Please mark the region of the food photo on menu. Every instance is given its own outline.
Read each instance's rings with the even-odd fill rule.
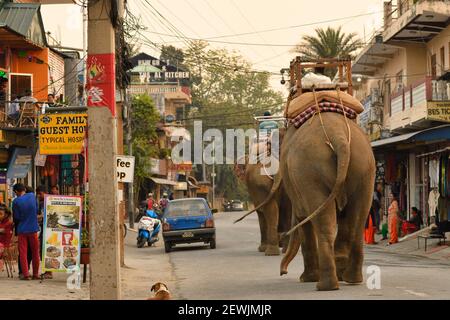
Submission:
[[[48,205],[47,208],[47,228],[54,228],[75,229],[79,229],[79,207],[75,206],[58,206]]]

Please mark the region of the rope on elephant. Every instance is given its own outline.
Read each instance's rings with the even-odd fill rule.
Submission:
[[[346,124],[348,131],[348,142],[350,145],[351,141],[351,132],[347,117],[345,115],[345,111],[341,96],[340,95],[340,90],[339,86],[336,87],[337,93],[337,95],[340,101],[340,105],[342,109],[344,116]]]
[[[316,111],[311,118],[310,123],[311,124],[313,120],[315,115],[318,114],[320,120],[321,126],[326,138],[326,142],[325,142],[335,153],[335,150],[326,131],[321,114],[321,112],[318,101],[315,89],[315,88],[314,84],[312,87],[313,95],[314,95],[315,105],[317,110]],[[345,118],[345,114],[344,112],[344,116]]]

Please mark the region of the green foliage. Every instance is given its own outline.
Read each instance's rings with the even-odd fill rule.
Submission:
[[[253,116],[261,115],[268,110],[274,113],[282,110],[284,104],[282,94],[271,89],[269,84],[270,74],[262,72],[253,71],[250,63],[237,53],[222,49],[210,48],[206,42],[196,41],[184,52],[184,62],[191,74],[192,106],[187,123],[188,129],[192,130],[193,120],[202,120],[203,130],[214,128],[221,130],[224,137],[226,129],[237,129],[258,128]],[[217,194],[221,194],[226,198],[231,199],[235,198],[246,200],[248,196],[243,185],[236,177],[231,165],[217,165],[216,170]],[[208,166],[206,174],[210,177],[210,166]]]
[[[171,45],[165,46],[167,45],[163,45],[161,49],[160,59],[169,63],[170,65],[177,66],[184,69],[185,68],[184,61],[184,54],[183,50],[177,48]]]
[[[135,194],[138,195],[143,179],[149,175],[151,163],[150,158],[153,157],[158,157],[158,146],[156,142],[157,139],[156,126],[160,118],[160,116],[150,96],[145,94],[134,96],[133,98],[131,106],[132,113],[131,118],[133,155],[135,158],[135,176],[134,180]]]
[[[82,228],[81,235],[81,248],[89,248],[90,241],[89,239],[89,235],[88,231],[84,228]]]
[[[302,41],[295,49],[305,60],[314,60],[320,58],[353,58],[356,50],[362,47],[363,44],[361,40],[357,38],[357,33],[353,33],[347,34],[341,31],[342,27],[339,27],[335,29],[329,27],[325,29],[321,28],[315,29],[316,34],[315,36],[307,35],[303,36]],[[337,70],[326,69],[325,74],[328,76],[333,77]]]

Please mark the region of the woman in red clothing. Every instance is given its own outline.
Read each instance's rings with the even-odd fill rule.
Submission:
[[[399,207],[397,197],[397,195],[391,192],[390,195],[391,199],[391,203],[388,210],[388,224],[390,236],[390,239],[389,244],[393,244],[398,242],[398,232],[397,228],[398,223]]]
[[[7,207],[3,204],[0,204],[0,259],[4,258],[3,257],[4,248],[9,246],[11,242],[11,240],[13,233],[13,224],[11,220],[11,213]],[[4,269],[3,268],[3,260],[0,260],[0,270]]]

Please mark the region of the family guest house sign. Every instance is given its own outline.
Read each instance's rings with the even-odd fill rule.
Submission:
[[[52,155],[75,154],[80,154],[83,148],[86,128],[87,124],[87,113],[78,113],[76,114],[44,114],[39,117],[39,151],[41,155]]]

